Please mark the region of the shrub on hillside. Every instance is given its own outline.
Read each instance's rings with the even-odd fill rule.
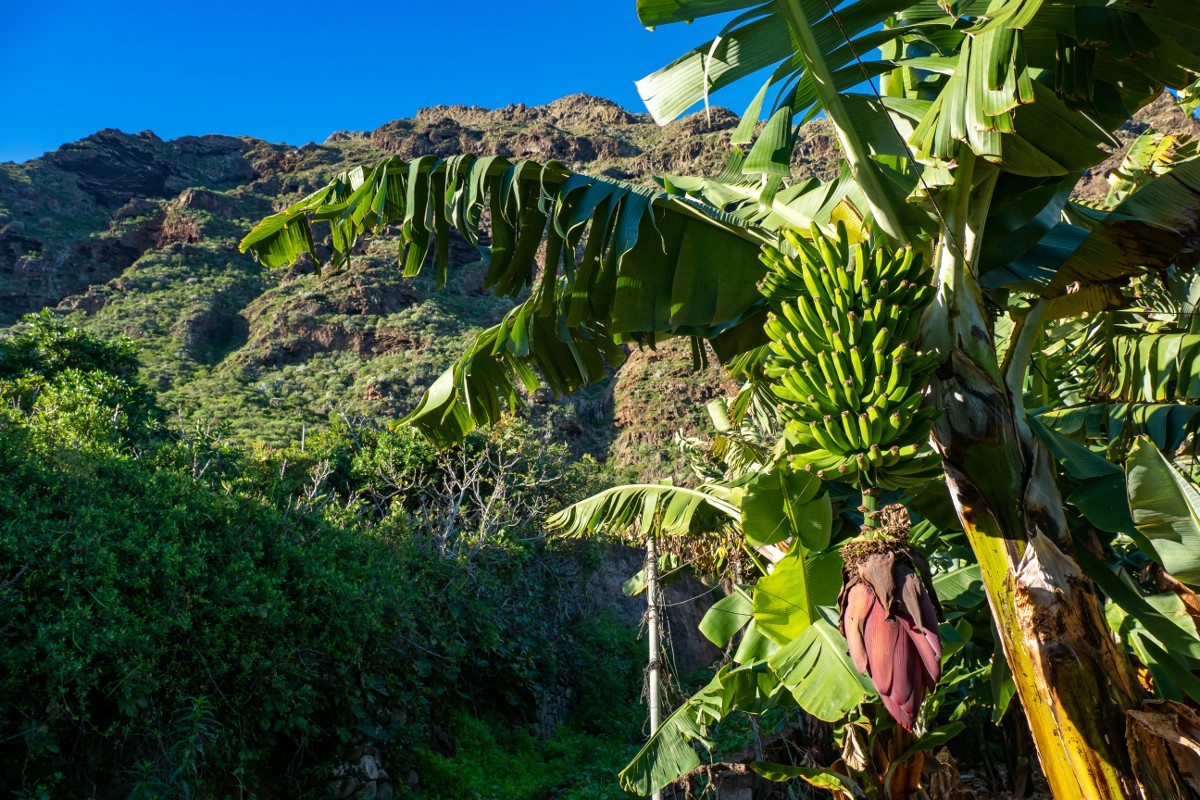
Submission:
[[[400,755],[428,751],[429,730],[461,709],[523,723],[553,691],[583,694],[569,684],[594,644],[575,624],[585,608],[579,592],[587,565],[572,554],[548,555],[536,526],[550,493],[566,499],[584,489],[590,466],[568,464],[566,452],[532,439],[519,426],[476,438],[459,454],[439,454],[406,431],[378,431],[341,420],[290,448],[243,450],[225,445],[218,430],[171,431],[148,394],[131,379],[137,370],[126,345],[101,342],[40,317],[0,345],[0,788],[24,797],[218,797],[321,793],[323,778],[341,745],[367,736]]]

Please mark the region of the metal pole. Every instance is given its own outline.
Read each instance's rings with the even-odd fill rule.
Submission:
[[[652,737],[657,731],[660,724],[659,689],[660,666],[659,657],[659,621],[657,599],[657,560],[654,534],[650,532],[647,537],[645,570],[647,582],[647,610],[649,650],[648,679],[648,703],[650,719],[650,732]],[[661,800],[661,792],[656,790],[652,795],[652,800]]]

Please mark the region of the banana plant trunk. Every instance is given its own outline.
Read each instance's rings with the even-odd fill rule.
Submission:
[[[1056,798],[1089,800],[1142,797],[1126,743],[1126,711],[1141,703],[1141,692],[1126,657],[1116,649],[1091,583],[1069,557],[1061,503],[1043,448],[1023,445],[1009,395],[965,355],[956,351],[933,385],[932,398],[944,412],[933,432],[935,446],[944,458],[948,485],[964,529],[979,561],[993,615],[1049,786]]]
[[[1049,453],[1030,434],[1020,398],[1031,340],[1040,324],[1040,307],[1031,314],[1001,369],[980,290],[971,273],[996,173],[965,158],[936,254],[938,297],[925,322],[927,342],[948,356],[930,384],[929,401],[943,412],[932,430],[932,444],[943,458],[948,487],[963,527],[978,559],[992,612],[1049,787],[1059,800],[1098,800],[1158,797],[1158,792],[1144,790],[1138,778],[1127,742],[1126,711],[1140,705],[1144,696],[1127,658],[1115,645],[1094,588],[1072,558],[1066,520]]]

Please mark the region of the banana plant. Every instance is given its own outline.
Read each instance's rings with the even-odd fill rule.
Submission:
[[[846,0],[638,0],[638,15],[648,27],[727,14],[725,31],[638,83],[652,115],[664,122],[736,80],[763,72],[769,75],[736,133],[728,168],[714,179],[665,179],[653,190],[572,174],[559,165],[474,158],[395,160],[348,174],[255,228],[241,244],[268,264],[282,264],[315,247],[311,224],[328,223],[334,262],[349,258],[357,238],[399,222],[405,274],[418,274],[431,251],[444,281],[449,227],[457,228],[485,254],[490,288],[525,299],[431,388],[409,420],[444,445],[522,401],[523,392],[543,381],[558,395],[599,379],[622,359],[621,345],[684,335],[707,341],[724,363],[765,345],[768,302],[756,289],[766,272],[758,257],[762,245],[782,246],[781,229],[832,231],[847,207],[868,234],[911,249],[931,265],[934,297],[920,320],[919,349],[939,354],[922,401],[939,413],[929,432],[960,520],[977,557],[1002,645],[1050,787],[1061,798],[1164,796],[1170,762],[1164,742],[1143,735],[1135,752],[1125,746],[1127,722],[1146,699],[1125,653],[1114,645],[1099,598],[1073,550],[1053,452],[1026,412],[1027,377],[1044,322],[1128,306],[1131,280],[1168,271],[1189,273],[1200,258],[1200,166],[1191,161],[1148,169],[1102,209],[1071,201],[1071,189],[1117,145],[1113,132],[1169,87],[1191,97],[1200,65],[1200,23],[1184,0]],[[830,118],[846,159],[842,175],[828,184],[790,178],[796,126],[820,112]],[[992,333],[1016,299],[1017,318],[1000,357]]]
[[[644,534],[699,537],[690,550],[703,550],[703,534],[729,527],[751,558],[751,568],[727,574],[736,587],[708,611],[699,628],[718,647],[737,641],[732,663],[721,668],[710,683],[674,710],[619,776],[626,790],[648,796],[701,765],[693,744],[711,746],[707,733],[714,724],[736,712],[759,714],[780,706],[799,706],[820,719],[837,721],[875,690],[856,671],[847,653],[847,643],[829,616],[840,586],[841,557],[830,546],[834,522],[830,495],[817,475],[777,465],[772,458],[747,460],[737,442],[761,455],[770,437],[770,421],[742,415],[735,428],[723,403],[716,400],[709,410],[722,433],[706,449],[692,451],[693,461],[706,479],[694,489],[668,485],[624,486],[602,492],[561,511],[549,520],[551,529],[569,537],[602,534],[638,526]],[[849,786],[854,781],[831,770],[812,769],[802,776],[818,785]],[[714,461],[724,468],[714,476]]]

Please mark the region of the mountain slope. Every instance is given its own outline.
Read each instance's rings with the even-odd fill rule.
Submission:
[[[207,426],[226,421],[239,437],[280,445],[335,413],[390,420],[410,409],[423,389],[481,328],[499,321],[512,302],[483,292],[477,255],[464,241],[455,242],[450,288],[437,294],[425,281],[404,281],[395,265],[397,242],[385,236],[372,240],[345,270],[319,274],[315,262],[303,261],[286,270],[265,270],[235,248],[252,223],[319,187],[337,171],[395,154],[405,158],[466,152],[560,160],[578,171],[645,183],[655,173],[717,173],[738,118],[721,108],[661,127],[606,100],[576,94],[540,107],[513,106],[495,110],[440,105],[369,132],[334,132],[325,143],[291,147],[243,137],[203,136],[164,141],[147,131],[133,136],[109,129],[24,164],[0,164],[0,325],[12,324],[22,314],[50,306],[82,326],[137,341],[150,383],[184,420]],[[690,374],[686,348],[663,346],[656,352],[637,352],[617,379],[564,403],[535,402],[534,412],[570,440],[633,471],[660,475],[673,467],[665,448],[675,429],[695,430],[705,401],[728,391],[718,370]],[[823,119],[802,129],[793,173],[829,178],[836,166],[836,146]],[[1160,127],[1194,132],[1197,125],[1164,99],[1144,115]],[[1103,185],[1103,167],[1081,189],[1094,195]]]

